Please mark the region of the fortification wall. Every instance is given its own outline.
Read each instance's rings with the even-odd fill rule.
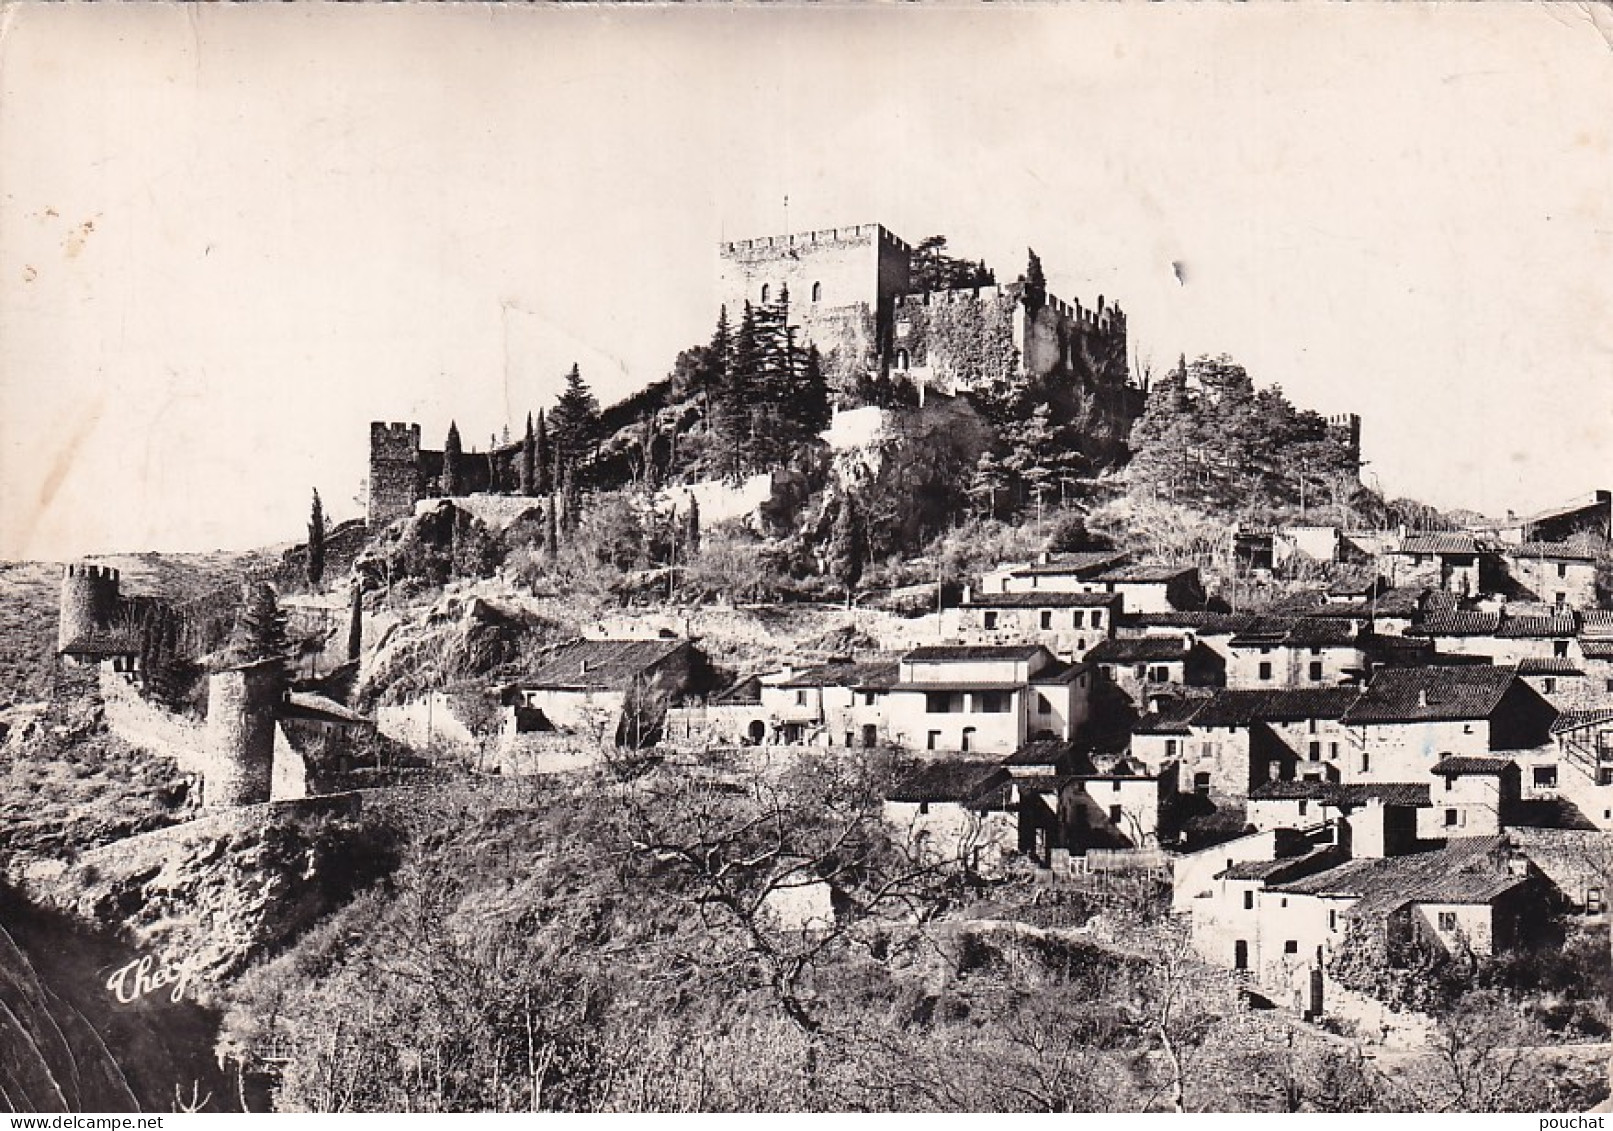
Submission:
[[[75,642],[84,641],[106,631],[112,623],[120,607],[120,573],[114,568],[83,563],[65,565],[61,586],[58,643],[58,651],[64,651]]]
[[[271,662],[217,672],[210,676],[206,738],[209,775],[204,782],[204,802],[209,806],[235,806],[266,802],[272,797],[277,726],[275,713],[281,688],[280,674]]]

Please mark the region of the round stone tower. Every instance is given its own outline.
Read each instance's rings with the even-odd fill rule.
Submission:
[[[119,603],[119,571],[113,568],[84,563],[65,565],[61,588],[58,645],[58,652],[65,652],[107,630],[114,619]]]
[[[278,661],[266,660],[213,673],[209,679],[207,722],[208,771],[204,784],[204,799],[207,806],[234,806],[267,802],[271,796],[277,712],[283,686],[283,669]]]

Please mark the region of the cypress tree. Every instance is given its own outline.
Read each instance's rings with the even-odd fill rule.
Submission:
[[[1045,305],[1047,297],[1046,281],[1040,259],[1034,249],[1028,249],[1028,261],[1023,290],[1022,300],[1027,310],[1033,314]]]
[[[754,462],[754,411],[761,399],[761,348],[758,336],[758,319],[756,311],[747,300],[734,340],[725,388],[723,392],[722,435],[730,475],[738,481]]]
[[[550,493],[546,508],[546,526],[545,549],[546,554],[552,558],[558,551],[558,538],[557,519],[558,497]]]
[[[530,497],[537,493],[535,469],[536,465],[536,442],[532,416],[530,411],[527,416],[520,460],[519,487],[521,495]]]
[[[347,642],[347,658],[351,661],[357,661],[361,655],[362,645],[362,586],[355,580],[351,591],[350,613]]]
[[[312,502],[308,530],[308,543],[307,576],[309,584],[317,588],[323,576],[325,563],[325,523],[320,496],[316,487],[312,495]]]
[[[267,582],[248,583],[245,587],[242,606],[238,612],[227,655],[231,663],[244,664],[273,659],[280,661],[283,673],[288,673],[290,648],[286,630],[286,616],[279,608],[275,592]]]
[[[556,441],[564,446],[578,460],[593,447],[599,425],[599,404],[593,393],[581,376],[579,366],[574,363],[566,377],[566,385],[551,416],[551,421]]]
[[[461,481],[460,466],[462,455],[461,441],[456,422],[451,421],[443,452],[443,464],[440,487],[443,495],[451,497],[459,493]]]
[[[683,532],[684,552],[686,560],[699,552],[701,533],[698,503],[694,495],[690,493],[688,509],[684,517],[683,526]]]
[[[549,494],[553,489],[550,445],[545,413],[540,409],[538,413],[534,456],[535,462],[535,475],[534,479],[535,489],[539,494]]]
[[[862,517],[854,494],[848,490],[843,496],[832,532],[831,547],[831,570],[846,594],[847,607],[851,606],[857,585],[861,578],[867,554],[866,535]]]

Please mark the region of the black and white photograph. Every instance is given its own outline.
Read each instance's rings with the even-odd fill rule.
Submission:
[[[0,1110],[9,1120],[116,1112],[154,1129],[170,1114],[800,1113],[1531,1114],[1518,1128],[1602,1126],[1613,1062],[1613,4],[49,4],[0,4]]]

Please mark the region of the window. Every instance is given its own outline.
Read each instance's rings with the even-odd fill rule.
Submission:
[[[1300,799],[1298,802],[1298,812],[1300,816],[1306,816],[1308,812],[1308,801],[1304,799]]]
[[[927,736],[927,749],[932,751],[938,749],[940,743],[941,733],[939,730],[929,730]]]
[[[871,691],[864,693],[864,705],[867,707],[873,707],[875,704],[875,693]]]
[[[1321,741],[1312,741],[1309,743],[1308,756],[1308,760],[1312,762],[1319,762],[1321,759]]]
[[[1166,757],[1174,757],[1176,754],[1177,741],[1174,739],[1167,739],[1165,742],[1165,751]]]
[[[994,611],[986,611],[983,617],[983,625],[986,630],[995,630],[998,626],[998,613]]]
[[[1084,627],[1084,614],[1082,610],[1077,610],[1072,613],[1072,628],[1080,628]]]
[[[1566,594],[1563,592],[1556,592],[1554,595],[1554,604],[1560,609],[1566,605]]]
[[[1566,563],[1557,563],[1556,568],[1558,578],[1566,578],[1567,570]]]
[[[1366,773],[1370,772],[1370,754],[1363,753],[1361,757],[1361,772]]]
[[[1319,661],[1314,661],[1309,664],[1309,679],[1313,682],[1320,682],[1323,678],[1324,664]]]
[[[1009,693],[1001,691],[982,692],[977,696],[976,710],[981,713],[1007,713],[1010,709],[1010,698]]]
[[[1153,667],[1150,678],[1154,682],[1169,682],[1170,674],[1168,667],[1162,665]]]
[[[1137,664],[1135,671],[1136,676],[1139,680],[1143,680],[1147,678],[1147,664]]]
[[[948,692],[926,692],[926,713],[950,713],[952,709],[952,695]]]
[[[1243,905],[1245,910],[1253,910],[1255,901],[1255,894],[1253,890],[1245,890],[1243,894]]]
[[[1532,773],[1533,785],[1537,788],[1556,788],[1558,779],[1557,768],[1554,764],[1547,766],[1534,766]]]
[[[1102,627],[1102,613],[1099,609],[1092,612],[1091,625],[1094,629]]]
[[[1048,630],[1052,629],[1053,613],[1049,610],[1043,610],[1040,614],[1040,627],[1044,630]]]
[[[1328,921],[1329,929],[1335,931],[1338,929],[1337,922],[1338,913],[1336,909],[1330,909],[1328,915]]]
[[[1568,641],[1564,640],[1557,640],[1553,642],[1553,655],[1558,658],[1562,658],[1568,656]]]
[[[1207,772],[1200,772],[1195,774],[1194,779],[1194,791],[1201,795],[1208,795],[1210,788],[1210,774]]]
[[[1258,666],[1258,678],[1263,681],[1269,681],[1272,677],[1272,666],[1270,662],[1261,662]]]
[[[918,811],[920,815],[927,815],[929,812],[929,802],[920,802],[919,805]]]
[[[1588,887],[1585,903],[1586,914],[1591,915],[1601,914],[1603,907],[1603,896],[1601,887]]]
[[[1459,826],[1460,822],[1460,811],[1453,808],[1451,809],[1446,809],[1444,815],[1444,825],[1448,828],[1455,828]]]
[[[1271,646],[1260,646],[1260,655],[1269,655],[1273,650]]]
[[[1336,761],[1339,753],[1338,744],[1335,740],[1328,743],[1328,759]],[[1365,768],[1365,761],[1362,766]]]
[[[1322,655],[1322,649],[1318,646],[1314,646],[1310,648],[1310,656],[1318,656]]]
[[[820,301],[822,296],[822,286],[821,282],[816,281],[812,284],[810,296],[811,301],[815,303]]]
[[[1318,720],[1314,718],[1307,719],[1307,733],[1312,734],[1318,733],[1319,725]]]
[[[770,285],[764,283],[761,288],[760,295],[760,300],[762,304],[768,303],[770,299]]]
[[[1542,692],[1547,695],[1555,693],[1556,688],[1556,680],[1552,677],[1547,677],[1542,680]]]
[[[807,692],[804,688],[796,691],[796,706],[805,706],[807,702]]]
[[[1285,940],[1284,947],[1284,954],[1297,954],[1298,950],[1297,940]]]
[[[1245,939],[1235,940],[1234,955],[1234,966],[1236,970],[1244,971],[1248,969],[1248,943]]]
[[[1053,709],[1051,703],[1043,693],[1037,691],[1036,696],[1036,707],[1037,713],[1044,715],[1051,714]]]
[[[971,751],[976,730],[974,727],[964,727],[961,736],[961,751],[966,752]]]
[[[1445,791],[1449,792],[1454,790],[1454,784],[1455,780],[1454,775],[1447,775],[1443,777]]]
[[[1112,824],[1118,825],[1122,822],[1123,816],[1123,810],[1121,805],[1111,805],[1109,808],[1109,819]]]
[[[1442,911],[1438,913],[1438,929],[1443,932],[1454,932],[1457,928],[1457,916],[1455,912]]]
[[[1111,792],[1117,793],[1121,791],[1122,783],[1118,780],[1116,780],[1111,783]]]
[[[854,732],[848,730],[844,735],[844,744],[847,749],[853,748],[855,744],[854,739]]]

